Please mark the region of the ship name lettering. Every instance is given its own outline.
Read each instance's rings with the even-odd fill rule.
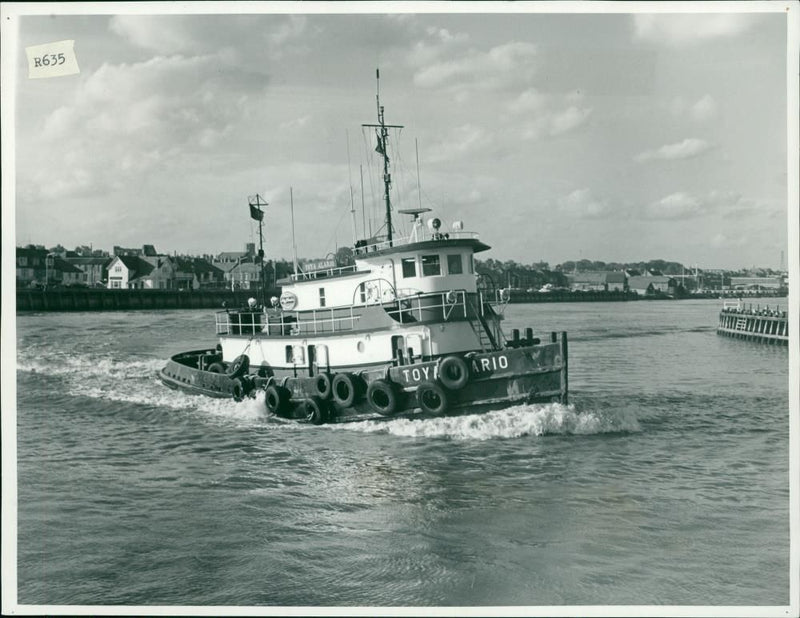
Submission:
[[[411,381],[418,382],[422,380],[423,376],[426,380],[430,379],[430,371],[431,367],[425,366],[418,368],[412,368],[411,370],[405,369],[403,370],[403,374],[406,381]],[[436,369],[434,366],[433,378],[436,379]]]
[[[504,354],[499,356],[489,357],[485,357],[473,360],[473,369],[477,372],[488,372],[494,370],[508,368],[508,359]],[[480,364],[477,363],[479,359]]]

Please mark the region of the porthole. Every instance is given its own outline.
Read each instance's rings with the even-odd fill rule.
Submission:
[[[358,341],[357,346],[357,348],[358,352],[363,353],[365,348],[364,342],[362,341]]]

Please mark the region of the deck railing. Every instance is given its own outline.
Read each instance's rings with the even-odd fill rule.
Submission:
[[[393,238],[392,241],[387,240],[355,247],[354,251],[355,255],[364,255],[390,248],[397,247],[424,241],[442,241],[462,239],[471,239],[478,240],[479,235],[474,232],[459,231],[441,232],[430,232],[419,228],[409,236]]]

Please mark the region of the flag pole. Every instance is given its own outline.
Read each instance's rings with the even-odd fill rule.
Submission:
[[[291,216],[292,238],[293,259],[294,273],[296,276],[298,272],[297,250],[296,248],[295,231],[294,213],[293,204],[293,190],[290,186],[290,198]]]

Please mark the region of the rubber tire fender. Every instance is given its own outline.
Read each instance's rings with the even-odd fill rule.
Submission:
[[[304,400],[303,407],[306,422],[316,425],[321,425],[327,420],[327,406],[325,401],[321,398],[317,396],[312,396]]]
[[[417,388],[416,394],[417,396],[417,404],[424,413],[434,415],[442,415],[448,408],[450,403],[447,391],[443,386],[436,382],[430,381],[423,381]]]
[[[320,373],[313,378],[314,389],[317,396],[323,399],[327,399],[331,396],[332,386],[331,379],[329,375],[325,373]]]
[[[224,374],[226,373],[224,365],[220,362],[215,362],[208,366],[207,371],[211,373]]]
[[[334,402],[344,408],[348,408],[354,404],[359,394],[359,390],[354,376],[349,373],[337,373],[334,377],[332,381],[331,391]]]
[[[240,402],[244,399],[245,395],[245,391],[243,383],[240,378],[234,378],[230,387],[230,391],[233,397],[234,401]]]
[[[397,412],[399,405],[399,396],[394,386],[388,381],[382,379],[378,379],[370,382],[367,391],[367,399],[372,409],[383,416],[390,416]]]
[[[450,390],[455,391],[460,390],[466,386],[470,378],[470,370],[469,366],[465,360],[458,356],[447,356],[440,361],[438,369],[438,376],[439,380],[444,387]]]
[[[233,378],[237,378],[245,374],[249,368],[249,357],[245,354],[243,354],[238,356],[232,361],[227,370],[228,377]]]
[[[273,414],[283,415],[289,412],[289,403],[290,394],[289,390],[284,387],[275,384],[271,384],[265,388],[265,404],[268,411]]]

